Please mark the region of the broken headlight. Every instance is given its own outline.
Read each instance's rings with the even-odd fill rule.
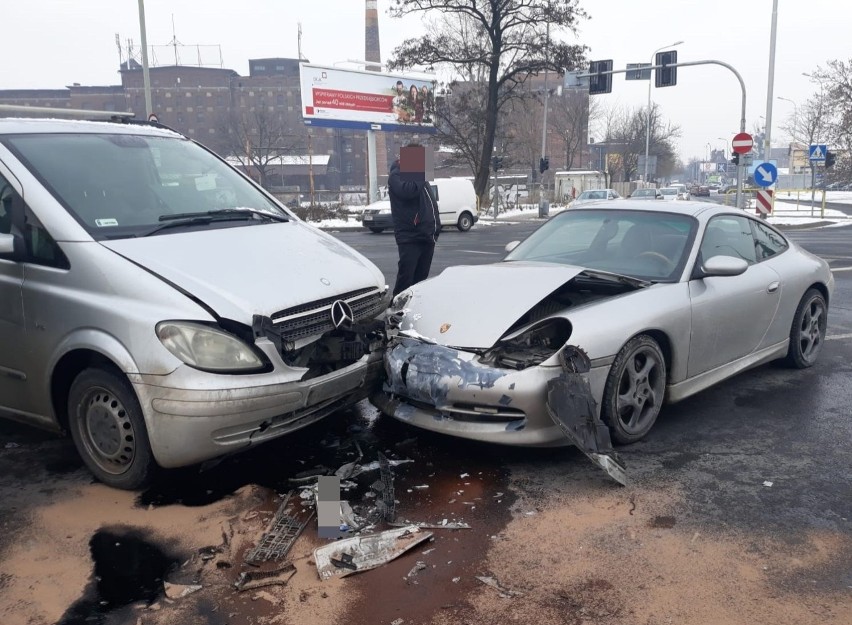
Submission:
[[[497,367],[520,370],[541,364],[559,351],[567,342],[571,333],[571,323],[561,318],[549,319],[504,338],[482,356],[480,362]]]
[[[264,359],[250,346],[235,336],[215,327],[199,323],[179,321],[160,322],[156,328],[156,335],[167,350],[184,363],[197,369],[217,373],[247,373],[262,370],[268,366]]]

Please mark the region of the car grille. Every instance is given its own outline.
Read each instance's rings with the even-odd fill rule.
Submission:
[[[283,340],[294,341],[301,338],[323,334],[334,329],[331,317],[331,306],[336,300],[341,300],[351,306],[355,323],[370,319],[375,316],[387,307],[386,291],[373,287],[362,289],[289,308],[278,312],[272,315],[272,320]]]

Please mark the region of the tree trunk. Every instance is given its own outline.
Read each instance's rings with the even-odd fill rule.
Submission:
[[[498,114],[498,100],[499,90],[498,79],[499,63],[492,61],[489,70],[489,77],[486,116],[485,139],[483,143],[479,167],[475,174],[474,185],[475,191],[480,200],[480,205],[485,205],[487,201],[487,191],[490,173],[491,157],[493,153]],[[500,59],[500,48],[495,48],[493,58]]]

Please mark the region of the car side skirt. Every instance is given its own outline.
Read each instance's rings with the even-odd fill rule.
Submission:
[[[788,350],[789,338],[781,342],[750,354],[740,359],[687,379],[679,383],[667,386],[666,403],[673,403],[682,400],[741,372],[785,356]]]

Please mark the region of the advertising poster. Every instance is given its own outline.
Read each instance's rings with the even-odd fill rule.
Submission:
[[[300,67],[302,114],[306,124],[315,126],[427,133],[435,133],[435,81],[405,76],[318,66],[302,63]]]

